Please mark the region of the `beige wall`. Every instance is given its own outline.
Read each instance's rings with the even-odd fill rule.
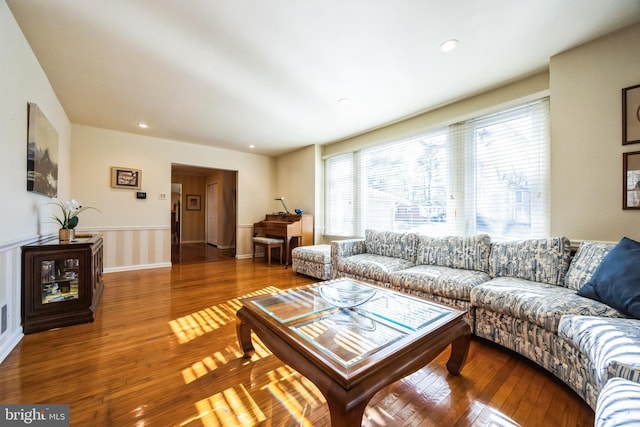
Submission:
[[[322,211],[322,205],[318,204],[317,195],[319,190],[316,185],[316,177],[321,171],[317,166],[316,158],[319,156],[318,146],[309,146],[304,148],[288,153],[279,157],[277,161],[277,177],[278,189],[274,197],[284,196],[286,205],[291,213],[294,213],[294,209],[301,208],[308,214],[314,215],[314,225],[315,231],[313,236],[317,239],[322,233],[322,216],[317,214]],[[274,211],[280,211],[283,209],[279,201]]]
[[[0,235],[3,241],[19,240],[56,231],[58,227],[48,219],[53,209],[42,205],[52,200],[47,197],[26,191],[27,113],[27,103],[32,102],[37,104],[58,133],[58,194],[60,199],[69,199],[70,179],[69,175],[70,137],[70,122],[37,61],[4,1],[0,1],[0,56],[2,63],[0,71],[0,142],[2,149],[0,160],[0,172],[2,179],[3,196],[0,200],[4,220],[0,222]]]
[[[482,94],[429,111],[411,118],[355,137],[323,147],[322,153],[324,157],[360,149],[375,144],[394,141],[399,139],[411,137],[424,131],[448,125],[484,114],[517,105],[519,103],[541,97],[548,94],[549,84],[549,72],[545,70],[530,76],[489,91]]]
[[[573,239],[617,241],[624,235],[640,241],[640,211],[622,210],[622,152],[640,151],[640,144],[622,145],[621,89],[630,86],[640,84],[640,25],[636,25],[551,58],[551,153],[552,163],[551,222],[552,234],[566,235]]]
[[[87,211],[78,228],[84,231],[98,231],[105,234],[105,268],[110,271],[132,268],[165,266],[170,264],[171,163],[176,163],[215,169],[237,170],[238,199],[236,236],[237,242],[237,254],[239,258],[250,257],[252,250],[251,240],[253,223],[264,218],[265,213],[276,207],[272,195],[276,193],[276,160],[268,157],[137,135],[77,125],[72,125],[72,188],[74,196],[85,204],[99,208],[101,213]],[[147,192],[147,200],[136,200],[134,191],[110,188],[108,179],[112,165],[142,169],[142,191]],[[164,200],[159,200],[158,193],[165,193],[169,196]],[[183,187],[183,195],[190,194],[188,188]],[[199,214],[204,214],[204,207]]]
[[[58,133],[58,168],[59,172],[58,193],[62,200],[68,199],[70,195],[69,157],[70,153],[70,123],[46,77],[7,6],[4,0],[0,0],[0,103],[0,179],[2,190],[0,201],[1,218],[0,225],[0,307],[7,305],[7,330],[0,335],[0,363],[22,337],[20,300],[21,288],[20,247],[42,236],[52,235],[59,227],[49,219],[54,206],[44,205],[53,199],[26,191],[27,113],[27,103],[32,102],[37,104]]]

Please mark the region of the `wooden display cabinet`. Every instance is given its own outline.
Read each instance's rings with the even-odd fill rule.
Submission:
[[[101,235],[87,235],[87,237],[76,237],[72,242],[60,242],[57,238],[41,241],[22,247],[22,314],[23,332],[27,334],[64,326],[94,321],[96,312],[103,290],[103,240]]]

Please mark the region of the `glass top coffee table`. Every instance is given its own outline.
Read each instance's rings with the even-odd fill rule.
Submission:
[[[237,313],[236,327],[239,342],[246,358],[251,357],[254,351],[251,339],[252,330],[279,359],[298,371],[316,385],[326,398],[330,411],[332,427],[361,425],[363,413],[370,398],[382,388],[418,370],[436,357],[451,343],[452,351],[446,368],[454,375],[458,375],[466,360],[471,335],[470,328],[464,320],[464,312],[397,292],[347,279],[338,279],[289,290],[278,294],[241,299],[242,307]]]

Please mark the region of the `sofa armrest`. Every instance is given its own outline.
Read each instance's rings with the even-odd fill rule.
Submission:
[[[558,331],[559,337],[566,340],[581,352],[583,356],[589,360],[593,366],[593,379],[597,388],[602,387],[610,378],[619,377],[634,381],[640,382],[640,319],[575,315],[563,315],[560,320]]]
[[[366,253],[365,239],[349,239],[345,240],[331,241],[331,275],[332,279],[337,277],[337,263],[340,258],[348,257],[353,255]]]
[[[607,369],[607,381],[612,378],[617,378],[617,377],[636,382],[640,382],[640,364],[627,363],[617,360],[613,360]]]
[[[640,417],[640,405],[637,404],[640,399],[640,384],[620,378],[615,378],[607,382],[607,383],[601,391],[598,398],[595,413],[595,427],[605,427],[628,426],[637,425],[637,422]]]

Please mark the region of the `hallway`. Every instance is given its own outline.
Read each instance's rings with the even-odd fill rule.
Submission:
[[[204,243],[189,243],[187,244],[172,244],[171,251],[171,260],[172,264],[181,264],[207,261],[219,261],[233,259],[235,258],[235,248],[223,249],[218,249],[217,247]]]

